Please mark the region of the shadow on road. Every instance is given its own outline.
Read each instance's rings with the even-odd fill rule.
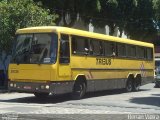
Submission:
[[[53,103],[51,104],[61,103],[63,102],[72,100],[70,94],[65,94],[61,95],[52,95],[48,97],[44,98],[37,98],[33,96],[32,98],[32,96],[20,98],[5,100],[0,100],[0,102],[8,102],[23,103],[33,103],[44,104]],[[124,93],[124,90],[109,90],[107,91],[95,92],[87,93],[83,99],[91,98],[92,97],[96,97],[108,95],[112,95]],[[18,96],[18,93],[17,94]]]
[[[42,104],[46,104],[53,103],[51,104],[61,103],[66,101],[70,101],[72,100],[70,96],[70,94],[66,94],[62,95],[52,95],[48,97],[44,98],[37,98],[33,96],[29,97],[31,96],[27,97],[20,98],[5,100],[0,100],[0,102],[8,102],[23,103],[33,103]],[[87,93],[83,99],[86,99],[96,97],[104,96],[109,95],[113,95],[125,93],[126,92],[122,89],[117,89],[119,90],[110,90],[97,92],[93,92]],[[148,91],[148,89],[143,89],[138,92],[144,91]],[[18,93],[17,94],[18,96]]]
[[[63,102],[72,100],[70,96],[70,94],[64,94],[62,95],[54,95],[56,96],[52,95],[51,96],[44,98],[36,98],[35,96],[19,98],[6,100],[0,100],[0,102],[8,102],[23,103],[33,103],[44,104],[53,103],[51,104],[61,103]],[[83,99],[89,98],[91,97],[95,97],[114,94],[118,94],[122,93],[119,91],[115,91],[115,90],[113,91],[109,91],[97,92],[87,93]]]
[[[138,104],[150,105],[160,107],[160,94],[152,94],[152,96],[148,97],[144,97],[134,98],[130,99],[130,102]]]
[[[23,103],[32,103],[43,104],[54,103],[52,104],[59,103],[71,100],[69,95],[59,95],[57,96],[51,96],[44,98],[36,98],[35,96],[31,97],[33,96],[29,97],[31,96],[27,97],[20,98],[5,100],[0,100],[0,102],[8,102]]]

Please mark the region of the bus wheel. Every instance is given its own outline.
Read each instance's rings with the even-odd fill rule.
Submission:
[[[128,79],[126,85],[126,90],[127,92],[131,92],[133,90],[133,86],[132,79]]]
[[[133,84],[133,91],[139,91],[141,84],[141,77],[136,77],[136,78]]]
[[[35,97],[40,98],[44,98],[49,96],[49,93],[34,93]]]
[[[86,84],[84,82],[78,81],[77,81],[74,86],[72,94],[72,98],[77,100],[80,99],[85,95],[86,91]]]

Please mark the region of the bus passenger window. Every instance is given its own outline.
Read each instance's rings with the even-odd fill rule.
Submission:
[[[85,38],[85,43],[84,50],[86,55],[90,54],[89,53],[89,49],[88,40],[89,39]]]
[[[106,42],[105,45],[105,56],[116,56],[116,51],[115,44],[114,43]]]
[[[76,54],[77,50],[77,45],[76,41],[74,37],[72,37],[72,54]]]
[[[104,53],[104,45],[102,41],[99,41],[99,46],[100,44],[99,48],[100,46],[100,55],[102,55],[103,57]]]
[[[136,47],[132,45],[127,45],[127,57],[135,58],[136,56]]]
[[[137,57],[142,59],[145,58],[145,48],[143,47],[137,47]]]
[[[117,49],[118,52],[118,56],[123,57],[127,56],[126,55],[126,48],[125,44],[120,44],[120,42],[117,46],[118,51]]]
[[[89,45],[89,49],[90,55],[93,55],[93,48],[94,50],[93,41],[91,39],[89,43],[91,43]]]
[[[153,50],[151,48],[147,48],[146,53],[147,51],[147,57],[146,55],[147,59],[151,60],[152,58],[153,60]]]
[[[88,45],[88,39],[83,37],[77,36],[72,36],[72,54],[81,54],[82,55],[86,54],[87,51],[87,55],[89,50]]]
[[[93,51],[93,55],[100,55],[101,54],[100,47],[103,47],[101,46],[100,46],[100,42],[97,40],[92,40]],[[101,50],[102,50],[102,49],[101,48]]]
[[[69,63],[70,61],[70,57],[69,44],[69,36],[67,35],[61,35],[60,48],[60,63]]]

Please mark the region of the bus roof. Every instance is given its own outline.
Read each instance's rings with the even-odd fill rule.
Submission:
[[[55,26],[41,26],[39,27],[32,27],[20,29],[16,31],[16,34],[31,33],[36,33],[51,32],[57,32],[64,33],[72,35],[76,35],[80,36],[89,37],[93,38],[106,40],[111,41],[123,43],[133,44],[136,45],[150,47],[154,47],[154,45],[150,43],[144,42],[133,40],[128,39],[124,38],[115,37],[107,35],[96,33],[91,32],[82,30],[80,30],[72,28],[65,27]]]

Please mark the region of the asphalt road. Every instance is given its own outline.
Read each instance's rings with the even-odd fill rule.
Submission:
[[[87,94],[84,99],[80,100],[71,100],[69,96],[70,95],[51,96],[47,98],[40,99],[36,98],[32,94],[18,93],[0,93],[0,109],[1,119],[6,120],[6,118],[13,118],[35,120],[46,120],[44,119],[51,120],[53,119],[58,120],[82,120],[80,119],[87,120],[117,120],[115,119],[124,120],[128,119],[133,120],[138,119],[142,120],[145,119],[156,120],[160,120],[160,88],[154,88],[154,83],[153,83],[142,86],[139,92],[126,93],[122,90],[116,90],[100,92],[92,93]]]

